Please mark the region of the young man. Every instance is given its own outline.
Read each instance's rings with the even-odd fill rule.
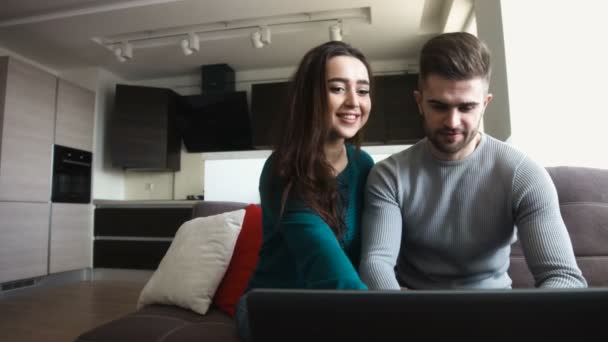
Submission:
[[[401,289],[465,288],[480,289],[510,288],[511,280],[508,275],[510,245],[519,238],[537,287],[586,287],[586,283],[576,263],[568,233],[560,214],[556,190],[546,170],[511,146],[480,132],[479,128],[485,109],[493,97],[488,92],[490,76],[490,54],[486,46],[473,35],[465,33],[448,33],[433,38],[424,45],[420,59],[419,90],[414,93],[424,124],[426,138],[408,149],[396,154],[377,164],[370,173],[366,187],[362,237],[361,277],[370,289]]]

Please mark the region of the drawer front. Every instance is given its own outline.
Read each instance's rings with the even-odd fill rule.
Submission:
[[[173,237],[181,225],[192,218],[192,208],[96,208],[95,214],[94,228],[96,237],[105,236],[120,237],[118,236],[131,237]]]
[[[155,270],[158,266],[170,245],[172,241],[148,241],[102,240],[96,240],[94,243],[94,268],[101,268],[139,269],[151,270]]]

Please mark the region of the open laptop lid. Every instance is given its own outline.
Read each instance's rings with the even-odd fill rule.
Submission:
[[[546,341],[551,339],[575,341],[608,341],[608,288],[555,290],[537,289],[499,290],[391,291],[295,290],[259,289],[251,291],[247,298],[250,330],[253,342],[274,341],[386,341],[392,340],[413,341],[454,341],[461,338],[467,341]]]

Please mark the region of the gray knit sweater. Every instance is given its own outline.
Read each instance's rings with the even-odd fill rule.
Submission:
[[[435,159],[429,151],[427,139],[376,164],[369,176],[366,188],[362,232],[361,279],[372,289],[398,289],[402,287],[418,289],[449,288],[468,288],[479,289],[508,288],[512,285],[508,274],[510,245],[519,238],[529,267],[538,287],[585,287],[586,283],[576,263],[568,233],[560,214],[556,190],[547,171],[512,146],[483,134],[479,144],[472,154],[460,161],[443,161]]]

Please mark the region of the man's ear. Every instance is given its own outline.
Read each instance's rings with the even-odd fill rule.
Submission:
[[[493,94],[489,93],[486,96],[485,100],[484,101],[484,111],[492,100],[493,98]]]
[[[422,115],[423,112],[422,107],[422,95],[420,91],[419,90],[415,90],[414,89],[413,94],[419,110],[419,114]]]

